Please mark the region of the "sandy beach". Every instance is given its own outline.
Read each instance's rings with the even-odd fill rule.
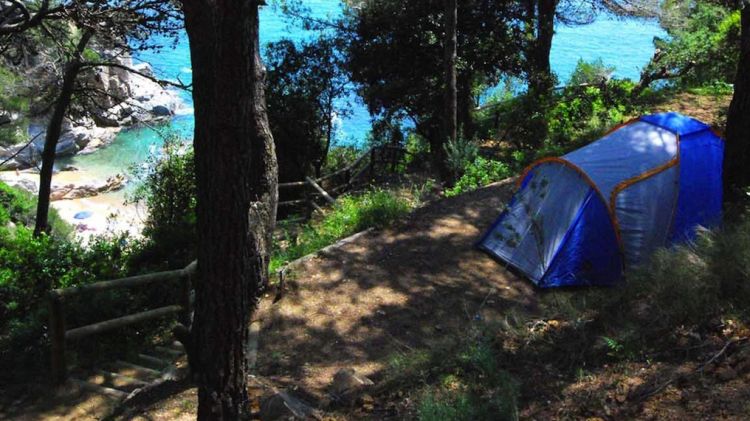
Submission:
[[[144,206],[137,206],[133,204],[125,204],[127,188],[121,190],[84,198],[52,201],[51,205],[59,214],[61,218],[75,228],[76,235],[80,238],[86,240],[90,235],[111,234],[118,234],[126,231],[133,235],[139,236],[142,230],[147,211]],[[95,184],[107,181],[98,179],[96,175],[91,174],[84,170],[77,171],[64,171],[53,174],[52,187],[72,184],[77,186]],[[0,175],[0,180],[12,185],[21,183],[38,185],[39,174],[28,172],[2,171]]]

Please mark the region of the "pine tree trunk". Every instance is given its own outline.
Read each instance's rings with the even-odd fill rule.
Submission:
[[[724,184],[725,196],[728,202],[735,203],[744,198],[744,193],[750,186],[750,54],[750,4],[746,4],[742,11],[741,20],[742,31],[741,38],[741,54],[734,86],[734,95],[728,111],[727,120],[724,167]]]
[[[76,49],[70,62],[65,66],[62,85],[46,130],[44,147],[42,155],[42,166],[40,172],[40,180],[34,234],[35,238],[49,231],[49,213],[51,185],[57,145],[62,132],[62,124],[71,102],[77,77],[81,69],[81,56],[92,36],[91,31],[85,31],[78,43]]]
[[[443,141],[455,141],[457,137],[457,77],[456,73],[457,53],[457,0],[445,0],[445,12],[444,16],[445,38],[444,42],[445,90],[445,106],[444,129]],[[435,162],[441,173],[441,178],[445,178],[447,174],[443,144],[435,142],[436,144],[432,151]]]
[[[197,185],[198,260],[195,313],[190,342],[192,350],[191,361],[199,388],[198,420],[236,420],[248,417],[247,374],[247,346],[251,316],[267,280],[271,236],[276,217],[278,175],[273,140],[268,124],[263,86],[264,69],[259,56],[258,6],[264,3],[259,0],[232,2],[201,0],[185,0],[183,4],[193,69],[193,96],[195,107],[195,128],[194,139]]]

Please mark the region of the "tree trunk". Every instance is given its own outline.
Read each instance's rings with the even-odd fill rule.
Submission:
[[[458,78],[458,115],[459,126],[464,138],[467,139],[473,139],[476,132],[472,113],[476,106],[472,91],[472,77],[469,71],[465,70]]]
[[[558,0],[526,0],[526,28],[528,41],[525,52],[526,58],[526,71],[528,78],[529,113],[534,116],[531,121],[531,135],[530,144],[535,147],[541,146],[548,133],[546,111],[549,106],[551,93],[554,83],[550,62],[550,57],[554,28],[555,14]]]
[[[445,91],[445,103],[444,132],[443,141],[456,141],[457,137],[457,78],[456,74],[457,52],[457,0],[445,0],[445,12],[444,17],[445,37],[444,41]],[[445,179],[447,174],[444,151],[442,142],[436,142],[435,148],[431,147],[433,155],[433,159],[440,172],[441,178]]]
[[[263,4],[262,0],[235,2],[200,0],[184,0],[183,5],[193,68],[193,96],[195,107],[195,127],[194,140],[197,186],[198,259],[195,313],[190,340],[192,351],[191,361],[199,389],[198,420],[234,420],[246,418],[249,412],[246,387],[249,328],[252,314],[267,280],[271,236],[276,217],[278,177],[274,145],[267,118],[263,84],[265,70],[259,56],[258,6]]]
[[[558,0],[538,0],[536,15],[536,34],[533,47],[529,54],[529,58],[531,62],[530,87],[530,91],[539,96],[546,96],[554,86],[550,60],[550,56],[554,31],[554,23],[556,8]]]
[[[91,31],[85,31],[77,45],[72,59],[65,67],[60,93],[55,103],[53,113],[48,123],[42,157],[42,165],[40,173],[40,181],[34,234],[35,238],[49,231],[49,221],[48,223],[51,189],[51,185],[57,145],[62,132],[62,124],[69,107],[75,87],[76,80],[81,69],[81,56],[92,36]]]
[[[734,95],[728,111],[727,120],[724,165],[724,186],[726,200],[731,203],[736,203],[744,197],[744,193],[750,186],[750,129],[750,4],[746,4],[742,10],[741,19],[742,32],[741,37],[741,53],[734,86]]]

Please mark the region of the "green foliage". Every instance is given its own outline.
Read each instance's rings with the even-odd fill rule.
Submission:
[[[463,174],[452,188],[446,190],[444,195],[451,197],[474,190],[478,188],[499,180],[509,177],[512,173],[510,167],[506,164],[502,162],[487,159],[480,156],[463,169]]]
[[[324,164],[329,150],[336,141],[336,129],[333,116],[346,117],[351,111],[349,105],[344,100],[351,89],[343,71],[343,58],[340,52],[342,48],[337,44],[340,40],[328,37],[323,37],[298,45],[288,39],[268,44],[265,55],[268,67],[266,89],[269,123],[273,132],[279,168],[280,181],[285,182],[301,181],[306,176],[316,175]]]
[[[162,263],[171,268],[183,267],[195,258],[196,236],[196,189],[194,155],[191,147],[182,143],[174,136],[169,136],[165,142],[161,156],[151,156],[145,165],[132,168],[133,177],[140,182],[129,198],[129,201],[145,204],[148,209],[148,216],[144,224],[143,235],[146,241],[140,253],[142,259],[152,265]]]
[[[348,165],[352,164],[363,152],[357,148],[350,146],[339,146],[331,148],[325,162],[325,164],[321,173],[328,174],[344,168]]]
[[[568,85],[573,86],[584,84],[590,84],[595,85],[605,83],[608,81],[615,70],[615,66],[608,66],[604,64],[601,58],[591,62],[587,62],[582,59],[578,60],[576,67],[570,78]]]
[[[318,250],[333,243],[339,239],[371,227],[383,227],[403,218],[411,209],[409,202],[386,190],[374,189],[358,195],[340,197],[331,211],[321,220],[304,225],[295,233],[288,229],[284,236],[285,247],[279,247],[277,243],[273,253],[270,268],[273,272],[288,262]]]
[[[583,143],[593,140],[609,128],[626,120],[628,116],[638,113],[639,109],[637,104],[633,102],[630,94],[635,85],[631,82],[626,80],[612,80],[601,87],[595,86],[588,86],[583,88],[569,87],[563,90],[549,114],[549,139],[555,143],[571,145],[571,149],[578,147]],[[576,139],[579,143],[570,143]]]
[[[667,39],[655,39],[655,46],[661,51],[661,55],[647,66],[646,71],[655,72],[662,68],[668,69],[674,73],[679,73],[686,69],[691,68],[676,82],[684,86],[698,86],[716,81],[730,82],[734,80],[739,55],[740,11],[729,9],[714,2],[703,0],[694,2],[665,2],[665,18],[661,21],[669,36]]]
[[[36,197],[30,193],[24,190],[11,187],[0,181],[0,233],[7,229],[7,225],[11,222],[14,224],[28,227],[32,227],[34,223],[36,214]],[[72,228],[61,219],[55,209],[51,208],[49,218],[52,234],[56,237],[66,237],[72,233]]]
[[[417,349],[406,353],[397,353],[390,358],[385,380],[387,385],[398,385],[399,389],[417,387],[421,389],[417,395],[417,418],[421,420],[514,420],[518,418],[517,407],[518,385],[501,366],[502,358],[487,337],[472,326],[464,337],[460,335],[434,345],[428,350]]]
[[[24,113],[28,111],[29,105],[28,95],[21,86],[22,78],[9,69],[0,64],[0,113],[9,112]],[[26,122],[24,118],[19,119],[21,120],[10,124],[0,125],[0,146],[7,146],[19,143],[25,140],[27,136],[24,129]]]
[[[455,179],[461,177],[465,171],[477,158],[479,150],[478,146],[472,141],[460,137],[454,141],[449,141],[444,145],[446,156],[446,166]]]
[[[746,305],[750,297],[750,219],[746,218],[736,224],[714,232],[705,232],[692,244],[677,247],[671,250],[661,250],[654,255],[650,264],[633,274],[631,282],[633,295],[639,297],[648,297],[651,303],[651,311],[656,327],[673,327],[681,325],[700,325],[721,311],[736,311],[750,317],[750,308]]]

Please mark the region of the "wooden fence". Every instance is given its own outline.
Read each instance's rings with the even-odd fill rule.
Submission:
[[[107,281],[102,281],[70,288],[51,290],[49,295],[50,332],[51,342],[51,372],[53,381],[58,385],[66,381],[68,373],[66,357],[66,346],[69,341],[73,341],[115,329],[178,313],[180,322],[186,326],[190,326],[191,300],[191,280],[196,270],[196,262],[193,262],[183,269],[155,273]],[[180,286],[179,303],[78,327],[70,328],[65,323],[65,300],[84,293],[93,293],[116,289],[140,287],[163,282],[175,282]],[[311,191],[303,191],[305,199],[280,202],[279,206],[307,205],[315,209],[322,209],[314,200],[321,198],[330,204],[336,201],[330,194],[340,194],[350,189],[366,175],[372,179],[381,166],[385,169],[394,171],[406,152],[403,148],[396,146],[377,146],[368,150],[352,164],[335,172],[316,179],[307,176],[303,181],[278,184],[280,189],[306,188]],[[327,191],[323,188],[324,184],[331,184]]]
[[[370,148],[351,164],[339,170],[315,179],[307,177],[302,181],[279,183],[280,196],[291,195],[296,190],[301,199],[286,200],[279,202],[279,207],[306,207],[310,210],[322,210],[316,201],[321,199],[330,204],[335,202],[334,196],[344,193],[366,178],[370,180],[382,171],[395,171],[407,153],[405,149],[400,146],[390,145],[382,145]]]
[[[196,261],[182,269],[155,273],[107,281],[102,281],[70,288],[52,290],[49,294],[51,357],[52,380],[57,384],[63,383],[67,378],[66,345],[68,341],[73,341],[96,334],[173,314],[178,314],[180,322],[189,327],[191,307],[191,279],[196,269]],[[179,302],[175,304],[133,314],[88,325],[70,329],[66,326],[64,306],[66,299],[85,293],[146,286],[158,282],[178,282],[180,287]]]

